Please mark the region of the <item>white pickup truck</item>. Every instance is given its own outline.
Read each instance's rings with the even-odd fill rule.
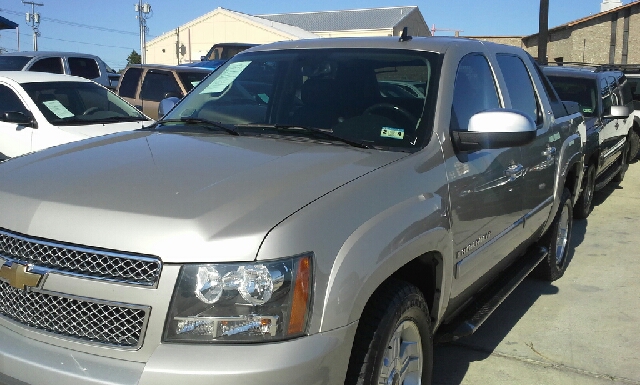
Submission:
[[[472,333],[531,270],[548,281],[559,278],[567,267],[573,208],[581,183],[584,156],[577,126],[583,121],[580,113],[569,114],[530,56],[518,48],[459,38],[413,38],[394,38],[302,40],[255,47],[238,54],[197,86],[152,128],[84,140],[0,163],[0,356],[0,384],[222,384],[231,385],[410,384],[431,383],[434,339],[452,340]]]

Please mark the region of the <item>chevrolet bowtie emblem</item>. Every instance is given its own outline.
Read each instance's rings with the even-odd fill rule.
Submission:
[[[9,267],[3,264],[0,268],[0,279],[4,280],[7,282],[13,287],[17,289],[25,290],[29,287],[37,287],[43,275],[32,273],[27,271],[27,266],[14,263]]]

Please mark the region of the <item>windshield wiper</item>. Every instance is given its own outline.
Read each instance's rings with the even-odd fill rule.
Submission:
[[[347,144],[354,147],[366,149],[371,149],[375,147],[364,143],[348,139],[316,127],[297,125],[271,124],[239,124],[234,127],[249,128],[265,128],[289,130],[301,130],[305,131],[319,134],[331,139],[337,140]]]
[[[205,119],[199,118],[187,117],[183,117],[179,119],[173,119],[159,120],[153,125],[145,128],[149,129],[154,128],[160,125],[166,123],[181,123],[199,125],[205,125],[210,127],[214,127],[222,130],[232,135],[237,136],[241,135],[236,130],[230,127],[226,126],[220,122],[216,122]]]
[[[116,117],[110,117],[93,120],[90,121],[94,123],[113,122],[122,122],[141,121],[146,121],[150,120],[150,119],[140,116],[141,117],[125,116],[120,116]]]

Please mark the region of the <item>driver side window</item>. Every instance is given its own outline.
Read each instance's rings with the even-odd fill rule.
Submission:
[[[478,53],[472,53],[464,57],[459,64],[454,85],[454,91],[452,107],[450,129],[453,131],[466,131],[471,117],[480,112],[501,107],[497,92],[493,73],[485,56]]]
[[[0,100],[2,100],[2,103],[0,103],[0,121],[6,112],[20,112],[28,115],[28,111],[25,107],[22,102],[12,89],[4,85],[0,85]]]

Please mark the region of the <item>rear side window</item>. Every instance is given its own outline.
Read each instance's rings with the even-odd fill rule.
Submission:
[[[469,54],[462,59],[459,64],[454,87],[454,92],[451,119],[451,130],[458,131],[466,131],[468,127],[469,119],[474,115],[480,112],[492,109],[501,108],[492,71],[485,56],[478,54]]]
[[[542,123],[542,117],[539,113],[539,106],[529,73],[523,61],[516,56],[505,54],[497,54],[497,60],[505,81],[511,102],[512,108],[525,114],[538,124]]]
[[[100,72],[99,67],[97,63],[94,59],[88,58],[73,57],[69,57],[68,62],[70,70],[70,74],[76,76],[82,77],[88,79],[94,79],[100,77]]]
[[[119,96],[131,98],[135,98],[139,82],[142,72],[142,68],[128,68],[120,80],[118,91]]]
[[[62,61],[62,58],[58,57],[50,57],[48,58],[40,59],[33,64],[29,69],[29,71],[36,72],[46,72],[60,74],[64,74],[64,69]]]
[[[171,72],[154,70],[148,70],[145,76],[141,87],[140,96],[141,99],[151,101],[162,101],[167,93],[181,94],[180,88]]]

